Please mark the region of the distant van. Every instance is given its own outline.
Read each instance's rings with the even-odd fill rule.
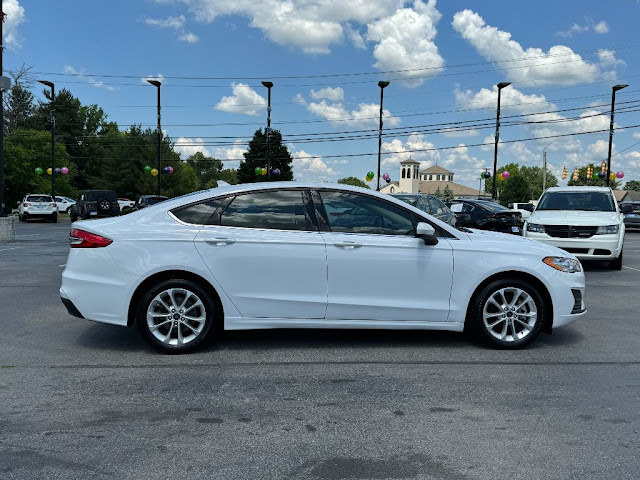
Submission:
[[[509,209],[515,210],[521,212],[523,219],[527,219],[535,209],[534,205],[530,203],[510,203],[508,206]]]

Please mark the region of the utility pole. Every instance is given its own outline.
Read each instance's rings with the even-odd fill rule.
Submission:
[[[3,105],[4,87],[0,85],[0,217],[6,217],[5,209],[4,186],[4,160],[3,156],[4,144],[4,110]],[[3,51],[4,47],[3,42],[3,33],[4,13],[2,10],[2,0],[0,0],[0,78],[4,79],[3,74]]]

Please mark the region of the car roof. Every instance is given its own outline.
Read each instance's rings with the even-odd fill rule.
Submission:
[[[597,191],[605,193],[613,192],[610,187],[596,186],[566,186],[564,187],[550,187],[546,189],[544,193],[549,192],[580,192]]]

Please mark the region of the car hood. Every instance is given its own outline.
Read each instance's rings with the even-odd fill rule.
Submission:
[[[542,211],[535,211],[528,219],[528,223],[537,223],[547,225],[582,225],[586,226],[607,225],[619,224],[622,220],[621,215],[617,212],[587,211],[573,210],[569,211],[559,210],[544,210]]]
[[[510,254],[519,253],[520,255],[545,256],[555,256],[576,258],[571,253],[551,245],[517,235],[492,231],[475,229],[469,229],[468,237],[473,245],[474,250],[489,252],[501,252]]]

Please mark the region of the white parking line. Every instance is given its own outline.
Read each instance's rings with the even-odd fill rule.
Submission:
[[[5,251],[16,249],[20,248],[19,245],[18,247],[14,247],[8,248],[0,249],[0,252]]]
[[[640,269],[638,269],[631,267],[624,266],[621,268],[629,269],[640,272]]]

